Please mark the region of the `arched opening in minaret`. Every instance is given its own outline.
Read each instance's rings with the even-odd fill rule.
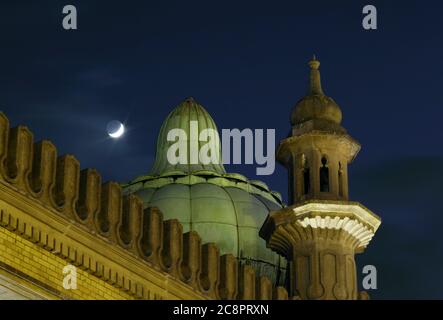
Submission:
[[[341,197],[343,197],[343,171],[342,167],[341,162],[339,162],[338,179],[339,195]]]
[[[304,154],[303,156],[303,172],[303,195],[305,195],[309,193],[310,191],[310,172],[308,162]]]
[[[321,160],[322,165],[320,169],[320,192],[329,192],[329,173],[328,162],[325,156],[323,156]]]

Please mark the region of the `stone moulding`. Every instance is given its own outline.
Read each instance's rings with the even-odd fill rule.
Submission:
[[[356,239],[356,250],[360,251],[364,250],[372,239],[374,235],[381,223],[381,219],[375,214],[358,202],[346,201],[317,201],[319,200],[305,203],[292,209],[298,224],[305,228],[307,227],[325,229],[343,230]],[[328,214],[333,213],[333,215]]]
[[[289,250],[287,239],[291,239],[294,246],[302,240],[309,240],[309,237],[320,232],[336,232],[341,239],[352,242],[356,252],[362,252],[370,242],[381,223],[381,219],[375,214],[358,202],[348,201],[316,200],[310,200],[281,210],[272,212],[268,217],[260,231],[260,236],[268,242],[268,247],[272,247],[280,254],[284,256],[288,256]],[[292,236],[290,234],[298,235],[299,239]],[[273,234],[273,230],[279,230]]]
[[[309,218],[307,217],[302,220],[297,221],[298,224],[304,228],[310,227],[314,229],[324,229],[339,230],[343,230],[353,237],[355,237],[358,243],[357,248],[363,248],[367,246],[372,238],[374,233],[361,223],[356,220],[351,219],[347,217],[341,219],[338,217],[332,217],[328,216],[324,217],[317,216],[314,218]]]
[[[10,129],[7,117],[0,112],[0,226],[8,229],[122,290],[139,299],[173,299],[289,299],[286,290],[281,287],[274,288],[266,277],[257,278],[251,266],[242,264],[231,254],[220,256],[218,247],[212,243],[202,244],[199,235],[193,231],[183,234],[181,224],[175,219],[163,221],[162,213],[156,208],[143,209],[143,202],[135,195],[123,195],[119,184],[112,182],[102,183],[99,173],[94,169],[80,170],[80,162],[72,155],[57,156],[56,147],[49,141],[33,142],[33,135],[25,126]]]

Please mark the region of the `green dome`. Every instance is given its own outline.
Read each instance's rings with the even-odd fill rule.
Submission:
[[[161,128],[157,144],[157,151],[155,163],[150,175],[140,177],[127,184],[124,188],[126,193],[134,193],[142,198],[145,207],[158,207],[162,212],[165,219],[177,219],[182,223],[184,232],[192,230],[198,232],[204,242],[212,242],[218,245],[221,254],[230,253],[252,265],[262,275],[266,275],[278,282],[282,283],[284,271],[279,268],[283,262],[277,254],[266,248],[266,242],[258,236],[259,230],[271,210],[277,210],[283,206],[280,195],[269,190],[264,182],[253,180],[249,180],[240,174],[226,173],[222,164],[212,165],[197,164],[192,166],[179,164],[174,166],[169,164],[166,157],[168,143],[166,137],[168,130],[180,127],[189,133],[189,120],[198,120],[199,130],[206,128],[216,128],[214,121],[204,108],[198,104],[192,99],[188,99],[169,114]]]
[[[190,154],[186,155],[188,159],[187,164],[177,164],[173,165],[168,162],[167,157],[167,150],[174,142],[167,141],[167,135],[170,130],[178,128],[185,130],[187,134],[187,147],[190,151],[190,146],[193,141],[190,131],[190,121],[198,121],[198,128],[199,132],[205,129],[212,129],[218,132],[215,122],[206,110],[192,98],[188,98],[174,109],[167,117],[163,123],[160,130],[157,142],[156,158],[151,173],[153,175],[159,175],[168,172],[177,172],[191,173],[200,170],[210,170],[222,174],[226,172],[222,163],[218,164],[190,164]],[[208,142],[197,141],[199,148]],[[221,147],[219,142],[216,147],[221,155]]]

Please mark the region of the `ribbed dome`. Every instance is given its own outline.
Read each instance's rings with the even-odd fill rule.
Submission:
[[[202,170],[209,170],[222,174],[226,172],[222,163],[220,140],[215,122],[206,110],[192,98],[188,98],[176,107],[166,118],[162,125],[158,136],[157,145],[156,158],[151,173],[153,175],[158,175],[170,172],[175,172],[190,173]],[[167,140],[168,131],[179,128],[185,131],[187,136],[187,150],[191,150],[190,145],[194,142],[198,143],[199,150],[205,142],[198,141],[198,136],[196,142],[191,133],[191,129],[190,125],[191,121],[196,121],[198,125],[198,131],[200,132],[205,129],[211,129],[215,130],[217,136],[215,149],[218,150],[218,159],[220,159],[220,164],[202,164],[199,160],[197,164],[191,164],[189,151],[187,157],[188,159],[187,164],[171,164],[167,158],[167,152],[169,148],[175,142]]]
[[[266,242],[257,235],[270,210],[281,210],[282,204],[277,194],[263,188],[263,184],[256,184],[252,181],[242,180],[238,180],[238,176],[234,178],[200,175],[196,174],[179,177],[175,176],[161,179],[156,178],[145,180],[139,186],[139,190],[134,184],[130,189],[143,200],[145,207],[158,207],[163,213],[165,219],[177,219],[182,223],[184,233],[193,230],[198,232],[203,242],[212,242],[217,244],[220,249],[220,254],[230,253],[254,266],[261,275],[266,275],[275,280],[280,262],[280,257],[272,251],[266,248]]]
[[[170,113],[161,127],[157,143],[157,152],[154,167],[149,175],[140,177],[132,181],[124,187],[126,193],[134,193],[142,198],[145,207],[158,207],[162,212],[165,219],[177,219],[182,223],[184,232],[192,230],[197,231],[201,237],[203,242],[212,242],[218,245],[221,254],[230,253],[252,265],[260,275],[267,275],[272,279],[282,283],[284,275],[283,260],[275,253],[267,248],[264,240],[260,238],[258,232],[270,211],[282,208],[283,204],[279,194],[269,190],[265,183],[247,178],[237,173],[226,173],[222,164],[214,165],[169,165],[166,155],[170,143],[166,141],[168,131],[175,128],[180,128],[189,133],[189,121],[198,120],[199,130],[210,128],[217,129],[214,121],[204,108],[192,99],[187,99]]]
[[[320,62],[314,58],[309,63],[311,68],[310,81],[310,85],[308,95],[301,99],[294,108],[291,117],[291,121],[292,125],[297,125],[310,120],[323,120],[332,122],[336,124],[340,124],[342,119],[342,113],[339,107],[332,98],[324,95],[321,85],[320,73],[318,69],[320,65]]]

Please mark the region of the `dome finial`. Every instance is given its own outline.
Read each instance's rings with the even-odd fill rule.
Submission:
[[[310,65],[311,69],[316,69],[317,71],[318,67],[319,69],[320,63],[316,58],[316,56],[314,53],[313,56],[310,62],[309,63],[309,67]]]
[[[309,65],[311,69],[310,78],[310,82],[309,95],[324,95],[321,85],[320,73],[318,69],[319,69],[320,63],[316,58],[315,53],[311,61],[309,61]]]

